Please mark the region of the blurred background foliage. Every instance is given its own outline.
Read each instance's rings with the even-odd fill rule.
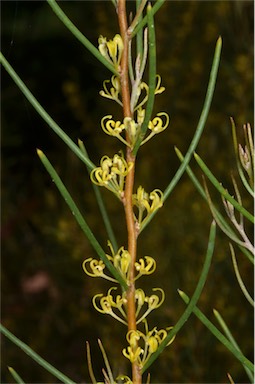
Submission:
[[[103,247],[107,251],[107,240],[85,166],[71,152],[37,115],[6,72],[2,69],[2,320],[5,326],[50,362],[79,383],[89,382],[85,353],[85,341],[90,340],[94,365],[98,380],[102,380],[101,369],[103,365],[96,339],[102,339],[115,374],[127,373],[127,362],[120,352],[126,344],[124,327],[110,318],[97,313],[90,302],[94,294],[106,291],[110,286],[107,282],[90,278],[83,273],[81,264],[84,259],[95,255],[36,155],[37,146],[43,150],[57,169]],[[137,181],[149,191],[155,188],[164,189],[180,164],[173,149],[175,144],[184,154],[188,147],[198,121],[205,94],[216,41],[220,34],[223,39],[223,51],[214,99],[204,135],[199,145],[198,152],[214,173],[231,190],[230,170],[236,170],[229,117],[233,117],[241,132],[241,125],[248,121],[253,125],[253,1],[167,1],[156,16],[156,27],[158,62],[157,66],[166,90],[163,95],[157,96],[154,112],[167,111],[171,120],[168,129],[141,148],[138,158]],[[103,81],[111,76],[73,37],[57,18],[45,1],[2,1],[2,51],[17,72],[48,112],[73,140],[82,139],[93,161],[97,164],[103,154],[113,155],[121,147],[118,141],[105,135],[100,128],[100,120],[106,113],[120,118],[121,110],[110,101],[99,96]],[[149,292],[154,287],[163,287],[166,293],[166,300],[162,307],[149,317],[149,325],[161,328],[175,324],[185,307],[177,292],[178,287],[191,295],[198,279],[206,249],[211,217],[208,207],[198,194],[185,174],[169,199],[140,237],[139,256],[150,255],[157,260],[157,273],[141,281]],[[177,336],[175,341],[151,368],[152,382],[205,383],[226,383],[229,371],[236,383],[248,382],[243,368],[195,317],[191,316],[188,322]],[[199,304],[200,309],[215,323],[211,309],[216,308],[221,313],[247,357],[253,359],[253,324],[252,311],[241,293],[234,274],[226,237],[218,230],[216,249],[208,279]],[[112,38],[118,31],[114,7],[110,1],[62,1],[60,5],[75,24],[96,46],[99,34]],[[52,377],[6,339],[2,338],[2,382],[11,382],[6,366],[11,364],[28,383],[52,383]],[[125,229],[122,207],[108,191],[103,192],[120,245],[126,244]],[[239,266],[248,288],[252,291],[253,273],[248,262],[237,252]],[[221,199],[210,187],[215,202],[221,208]],[[244,204],[251,209],[253,203],[244,195]],[[192,161],[196,174],[201,180],[201,172]],[[127,8],[132,9],[134,3],[130,1]],[[247,227],[248,233],[252,234],[252,228]]]

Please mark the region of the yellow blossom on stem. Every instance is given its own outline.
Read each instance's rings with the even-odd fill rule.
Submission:
[[[140,258],[138,262],[135,262],[135,267],[138,272],[139,272],[136,278],[137,280],[140,276],[144,275],[148,275],[151,274],[155,271],[156,267],[156,262],[153,258],[149,256],[145,256],[144,259]]]
[[[119,121],[115,121],[112,119],[112,115],[107,115],[103,117],[101,121],[101,126],[104,132],[109,135],[112,136],[116,137],[126,145],[129,145],[125,139],[121,136],[122,131],[125,130],[125,124],[124,124]]]
[[[90,258],[88,258],[83,262],[82,267],[85,273],[90,276],[93,277],[101,277],[113,282],[117,282],[117,280],[109,276],[104,273],[105,265],[103,261]],[[88,269],[86,264],[90,264],[89,265],[90,270]]]
[[[112,245],[110,241],[108,241],[108,245],[110,248],[112,255],[106,255],[108,258],[113,264],[127,282],[128,282],[128,276],[130,267],[131,259],[130,253],[126,250],[125,250],[123,246],[115,253],[113,249]]]
[[[145,144],[147,141],[151,139],[154,135],[162,132],[168,127],[169,123],[169,118],[168,114],[164,112],[161,112],[156,115],[156,116],[151,122],[150,120],[148,127],[151,131],[151,133],[142,141],[141,145]],[[165,117],[165,121],[160,117],[163,116]]]
[[[137,207],[138,210],[137,221],[138,228],[141,229],[143,225],[146,220],[152,213],[158,209],[163,206],[163,193],[161,190],[157,189],[153,190],[150,194],[147,193],[142,186],[138,186],[137,193],[133,195],[133,205]]]
[[[115,300],[111,293],[112,290],[116,290],[117,288],[118,287],[113,287],[108,290],[107,297],[102,294],[98,294],[94,296],[92,301],[93,303],[94,308],[98,311],[103,314],[108,314],[115,318],[117,320],[126,325],[127,325],[126,318],[126,314],[123,308],[123,305],[127,303],[126,302],[125,294],[120,295],[116,295]],[[121,317],[114,312],[113,309],[117,309],[120,313],[122,317]],[[96,303],[99,298],[99,304]]]
[[[105,80],[103,83],[103,90],[100,91],[99,94],[104,97],[115,101],[122,106],[122,103],[120,99],[119,100],[119,95],[121,90],[120,85],[120,81],[118,77],[116,76],[112,76],[111,79],[111,81],[109,80]],[[112,86],[109,90],[107,86],[111,82]]]
[[[98,48],[100,52],[108,61],[112,62],[116,69],[119,69],[119,67],[123,50],[123,42],[121,36],[117,33],[112,40],[108,40],[104,37],[101,35],[98,40],[99,46]]]
[[[147,322],[145,322],[145,333],[138,330],[130,330],[127,334],[126,338],[129,344],[127,348],[123,349],[123,355],[127,358],[132,362],[136,361],[142,370],[143,367],[150,357],[158,348],[167,335],[167,331],[163,329],[159,330],[155,326],[150,332],[148,329]],[[174,338],[167,344],[168,346],[173,342]],[[172,327],[167,328],[169,331]]]
[[[132,167],[134,163],[127,163],[123,156],[115,154],[112,159],[107,156],[103,156],[100,162],[100,166],[93,169],[90,175],[92,182],[97,185],[105,187],[111,191],[120,199],[123,197],[124,190],[125,178],[128,173]]]
[[[142,289],[137,289],[135,292],[135,297],[137,304],[136,317],[138,318],[137,320],[137,324],[138,324],[148,316],[150,312],[151,312],[161,306],[164,301],[165,297],[165,295],[164,291],[160,288],[153,288],[153,291],[160,291],[162,296],[161,299],[155,294],[146,297]],[[141,316],[139,319],[138,316],[144,303],[147,303],[148,308],[147,309]]]

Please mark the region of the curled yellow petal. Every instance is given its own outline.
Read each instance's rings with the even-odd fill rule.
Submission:
[[[87,258],[82,264],[83,269],[86,274],[92,277],[96,277],[101,276],[105,273],[103,273],[105,266],[105,265],[102,260],[98,260],[90,258]],[[89,262],[90,268],[92,272],[89,271],[86,266],[87,262],[88,264]]]
[[[165,130],[167,127],[169,123],[169,116],[168,114],[164,112],[161,112],[156,115],[156,116],[149,124],[148,128],[155,134],[159,133]],[[166,117],[165,118],[165,124],[161,117],[162,116]]]

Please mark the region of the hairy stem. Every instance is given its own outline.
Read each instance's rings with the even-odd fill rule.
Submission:
[[[127,306],[128,330],[136,330],[136,322],[135,289],[135,266],[137,247],[137,236],[133,212],[132,197],[134,184],[135,166],[135,157],[132,153],[131,149],[127,146],[126,158],[127,162],[131,162],[133,166],[128,174],[126,178],[125,191],[123,200],[125,212],[128,238],[128,250],[131,256],[131,262],[129,280],[129,286],[127,292]],[[120,78],[122,94],[123,110],[124,117],[132,117],[130,98],[128,67],[129,39],[126,9],[126,0],[119,0],[117,9],[120,32],[124,45],[121,62],[120,73]],[[132,362],[132,380],[134,384],[140,384],[142,381],[142,377],[140,369],[137,362]],[[126,142],[131,143],[127,133]]]

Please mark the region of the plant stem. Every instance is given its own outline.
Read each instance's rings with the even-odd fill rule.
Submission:
[[[132,153],[131,149],[127,146],[126,158],[127,162],[133,163],[133,166],[128,174],[127,173],[125,188],[123,201],[127,226],[128,244],[128,251],[131,256],[131,261],[127,295],[127,308],[128,330],[136,330],[136,317],[135,294],[135,266],[137,247],[137,236],[134,218],[132,200],[132,196],[134,184],[135,166],[135,157]],[[130,35],[128,33],[128,29],[126,9],[126,0],[119,0],[117,9],[120,32],[124,45],[121,62],[120,73],[120,80],[122,93],[123,111],[123,116],[132,118],[130,99],[129,81],[128,72],[128,55]],[[142,380],[141,370],[136,362],[132,362],[132,382],[135,384],[140,384]],[[131,143],[127,133],[126,142]]]

